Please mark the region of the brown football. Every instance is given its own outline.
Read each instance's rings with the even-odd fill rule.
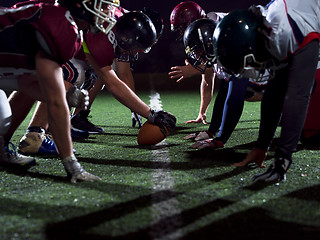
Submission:
[[[137,141],[139,145],[154,145],[160,142],[165,139],[165,135],[163,134],[158,126],[150,123],[151,122],[146,121],[140,129],[137,137]]]

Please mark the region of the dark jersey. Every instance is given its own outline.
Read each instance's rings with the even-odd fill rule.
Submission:
[[[59,5],[55,5],[42,3],[27,3],[23,5],[0,9],[0,67],[14,67],[19,68],[34,69],[35,65],[35,55],[39,49],[43,50],[55,61],[61,65],[73,57],[80,50],[82,42],[81,35],[69,11],[65,8]]]

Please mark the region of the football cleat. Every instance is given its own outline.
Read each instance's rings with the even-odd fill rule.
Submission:
[[[292,160],[291,159],[281,158],[276,158],[272,164],[273,165],[270,165],[266,172],[261,174],[256,175],[253,177],[253,181],[263,181],[267,182],[276,181],[285,181],[286,179],[286,173],[288,170],[292,162]]]
[[[132,112],[132,117],[131,115],[132,121],[132,127],[135,127],[137,125],[138,128],[141,128],[142,126],[142,119],[140,115],[134,112]]]
[[[71,134],[72,140],[76,140],[85,139],[89,137],[89,133],[88,131],[84,131],[76,129],[75,129],[71,127]]]
[[[72,116],[71,121],[71,123],[73,130],[77,130],[86,131],[90,133],[88,134],[103,134],[104,132],[103,128],[101,128],[91,123],[88,119],[90,111],[90,110],[83,111],[83,110],[78,113]]]
[[[224,147],[224,143],[218,140],[212,139],[207,139],[205,140],[196,142],[195,144],[191,145],[191,148],[198,149],[210,148],[213,149],[223,148]]]
[[[25,156],[20,154],[16,152],[15,146],[11,143],[10,143],[6,146],[5,147],[3,137],[0,137],[0,163],[5,164],[19,165],[22,166],[31,165],[35,164],[35,159],[32,157]],[[10,145],[12,149],[9,148]]]
[[[55,144],[48,135],[44,134],[44,132],[39,133],[37,132],[27,132],[21,139],[19,143],[18,150],[18,152],[23,154],[30,155],[34,154],[45,155],[58,155]]]

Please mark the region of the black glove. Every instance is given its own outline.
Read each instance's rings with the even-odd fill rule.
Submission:
[[[140,115],[134,112],[132,112],[132,127],[135,127],[137,125],[138,128],[141,128],[142,126],[142,119]]]
[[[169,133],[173,131],[175,129],[176,123],[176,119],[173,115],[162,110],[158,111],[151,110],[149,115],[148,120],[149,122],[156,125],[160,127],[162,133],[166,136],[167,136],[167,129]]]

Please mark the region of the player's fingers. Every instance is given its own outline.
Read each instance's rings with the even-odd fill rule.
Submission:
[[[198,121],[195,120],[189,120],[184,123],[194,123]]]
[[[181,77],[177,80],[176,81],[177,83],[183,80],[185,78],[183,76]]]
[[[175,66],[170,68],[172,69],[170,70],[180,70],[181,72],[181,67],[179,66]]]
[[[191,139],[196,137],[197,135],[197,133],[194,133],[190,134],[184,137],[185,140]]]

